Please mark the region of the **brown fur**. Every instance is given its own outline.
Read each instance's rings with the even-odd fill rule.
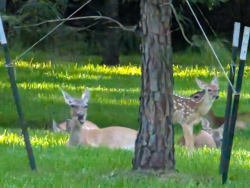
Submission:
[[[81,127],[78,122],[79,121],[75,120],[71,121],[73,123],[71,131],[69,141],[65,144],[69,146],[80,145],[89,145],[94,147],[105,146],[112,148],[117,148],[130,149],[134,147],[136,138],[138,132],[132,129],[131,129],[124,127],[112,126],[114,127],[109,127],[101,129],[94,129],[90,130],[84,125],[79,130],[79,126]],[[74,138],[79,137],[79,140]]]

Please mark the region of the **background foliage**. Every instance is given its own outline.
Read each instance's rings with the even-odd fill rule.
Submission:
[[[8,40],[12,48],[19,49],[27,48],[36,42],[60,22],[48,23],[33,27],[29,27],[15,28],[15,26],[23,26],[38,23],[46,20],[50,20],[67,17],[71,13],[82,5],[86,1],[58,0],[28,0],[14,1],[9,0],[4,19],[8,24],[7,31]],[[205,31],[212,41],[215,38],[219,45],[230,46],[226,41],[231,39],[234,21],[240,21],[243,25],[250,25],[250,20],[248,15],[250,14],[250,3],[244,0],[192,0],[191,4],[199,20]],[[100,55],[102,50],[98,36],[99,26],[94,26],[87,29],[82,29],[94,22],[93,20],[77,21],[77,27],[72,20],[60,27],[35,47],[35,50],[40,50],[49,52],[53,51],[52,59],[63,54],[70,54],[75,57],[83,53],[87,55]],[[204,38],[192,14],[184,0],[174,0],[173,3],[187,38],[196,44],[195,50],[205,50],[201,44]],[[119,14],[118,21],[126,25],[137,25],[140,18],[140,12],[139,1],[112,0],[119,1],[119,9],[117,10]],[[120,31],[119,46],[121,55],[138,54],[140,41],[138,35],[134,33],[124,31]],[[180,27],[173,13],[171,30],[173,30],[172,35],[172,40],[174,52],[179,52],[187,49],[189,45],[184,39],[180,30]],[[98,3],[97,0],[93,0],[90,4],[80,11],[76,16],[100,15],[105,15],[105,3]]]

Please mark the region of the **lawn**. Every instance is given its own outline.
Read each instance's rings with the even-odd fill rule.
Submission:
[[[51,128],[52,118],[61,123],[70,117],[69,108],[64,101],[61,91],[63,89],[75,97],[80,96],[86,87],[90,88],[91,94],[87,119],[102,127],[115,125],[138,129],[138,113],[140,85],[140,56],[126,57],[121,57],[122,66],[110,68],[96,65],[100,58],[94,56],[84,57],[76,63],[72,62],[68,64],[59,63],[59,59],[51,63],[48,59],[39,61],[40,57],[46,57],[46,55],[28,53],[23,59],[17,62],[16,71],[16,77],[26,122],[30,127],[29,131],[37,166],[37,172],[30,171],[25,149],[18,125],[18,119],[6,69],[3,64],[3,57],[0,66],[0,118],[0,188],[25,187],[66,187],[182,187],[221,187],[221,178],[219,171],[220,150],[207,148],[195,150],[193,157],[187,157],[187,150],[176,145],[176,169],[180,172],[167,177],[145,177],[141,175],[132,175],[129,171],[132,167],[131,160],[133,156],[133,151],[115,150],[102,147],[98,148],[85,147],[75,148],[66,148],[64,144],[69,136],[65,133],[53,133],[47,129]],[[220,88],[220,99],[215,102],[212,108],[216,115],[223,116],[225,109],[227,81],[211,53],[193,54],[189,52],[174,55],[174,76],[175,82],[174,89],[177,94],[187,96],[199,90],[195,82],[195,75],[208,83],[214,75],[219,76]],[[250,129],[244,130],[236,130],[228,184],[225,187],[250,187],[250,164],[249,139]],[[250,67],[246,67],[239,110],[241,112],[249,112]],[[230,62],[230,53],[220,52],[220,58],[227,72],[229,67],[225,66]],[[175,125],[175,141],[177,142],[182,134],[181,126]],[[197,126],[195,131],[201,130],[201,126]]]

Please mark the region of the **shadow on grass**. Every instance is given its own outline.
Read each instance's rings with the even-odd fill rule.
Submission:
[[[74,56],[66,54],[60,55],[56,53],[50,52],[49,52],[30,51],[20,58],[22,59],[21,60],[29,62],[35,62],[42,63],[50,61],[54,64],[73,64],[78,62],[79,63],[83,65],[85,65],[89,63],[97,65],[101,63],[102,59],[102,57],[97,55],[76,55]],[[136,55],[131,55],[127,56],[125,55],[119,56],[120,64],[123,65],[130,65],[128,64],[136,65],[140,65],[141,63],[141,55],[139,54],[134,54]],[[19,48],[19,51],[16,51],[10,50],[10,55],[12,60],[13,60],[25,51],[27,49],[23,49],[21,52]]]

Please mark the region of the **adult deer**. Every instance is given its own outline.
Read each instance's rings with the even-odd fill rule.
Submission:
[[[96,147],[101,146],[105,146],[113,148],[133,149],[135,145],[135,141],[137,136],[137,131],[135,130],[123,127],[115,126],[105,128],[97,129],[88,129],[85,123],[87,115],[87,111],[88,103],[90,95],[90,92],[87,88],[80,99],[71,97],[69,94],[64,91],[62,91],[65,101],[71,108],[71,128],[70,135],[69,139],[66,144],[67,146],[88,145]]]
[[[224,125],[225,117],[220,117],[215,115],[211,109],[210,109],[206,115],[203,117],[205,118],[209,121],[212,128],[217,128],[221,126],[222,125]],[[250,113],[246,113],[246,112],[244,113],[238,113],[237,118],[238,116],[236,123],[236,127],[243,128],[243,129],[247,128],[247,124],[250,120]],[[198,101],[204,96],[205,92],[206,91],[199,91],[189,96],[192,98],[197,101]]]
[[[190,155],[193,151],[194,147],[193,128],[196,125],[200,123],[204,115],[206,115],[212,106],[214,100],[219,98],[219,87],[218,78],[215,76],[210,83],[210,84],[205,83],[197,78],[195,78],[197,84],[201,89],[205,91],[205,93],[203,97],[202,96],[200,100],[194,100],[193,98],[187,97],[182,97],[177,95],[173,95],[174,109],[173,119],[173,123],[180,123],[182,126],[183,131],[186,145],[188,149]]]

